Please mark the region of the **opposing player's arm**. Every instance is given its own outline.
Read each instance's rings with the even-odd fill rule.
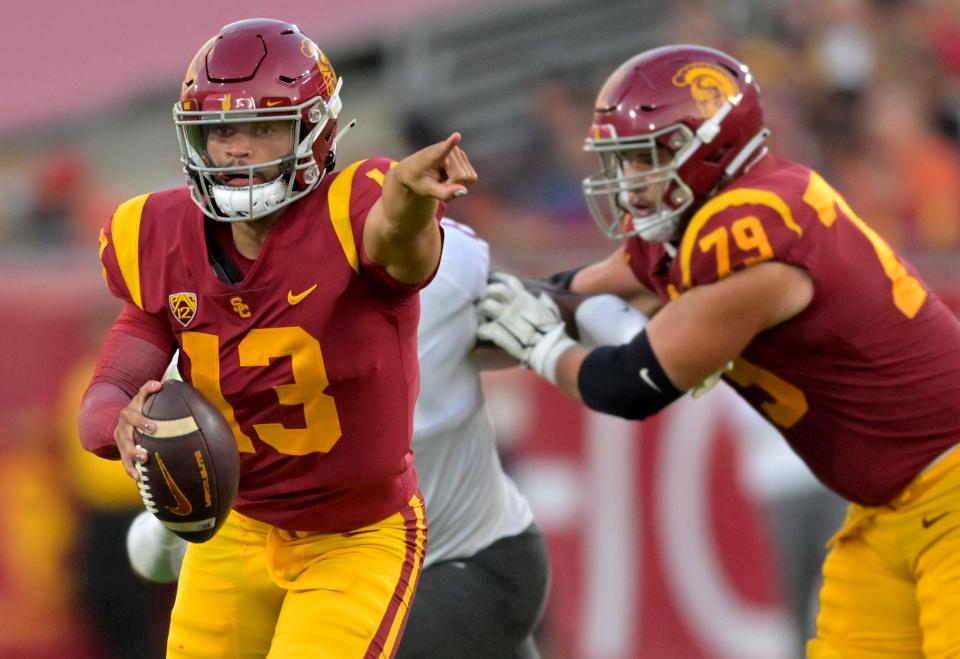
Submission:
[[[626,377],[627,385],[640,384],[638,374],[646,367],[648,376],[660,369],[667,380],[654,389],[666,389],[671,385],[679,392],[691,389],[739,355],[756,335],[801,313],[813,298],[813,284],[808,274],[800,268],[778,262],[767,262],[740,271],[714,283],[693,288],[663,307],[643,332],[645,336],[632,342],[646,345],[624,353],[636,356],[637,373],[608,373],[609,378],[584,378],[584,369],[609,368],[610,360],[602,360],[582,346],[574,346],[559,357],[556,370],[558,387],[576,398],[586,398],[580,388],[584,383]]]
[[[477,176],[465,153],[459,146],[460,133],[454,133],[445,140],[422,149],[401,160],[385,175],[381,197],[371,208],[364,226],[363,239],[364,249],[373,262],[383,267],[393,277],[401,282],[413,284],[421,282],[431,275],[439,261],[442,247],[441,234],[437,222],[439,204],[465,194],[468,186],[475,181]]]
[[[470,356],[480,370],[500,370],[517,366],[517,360],[512,356],[496,345],[488,343],[477,344]]]

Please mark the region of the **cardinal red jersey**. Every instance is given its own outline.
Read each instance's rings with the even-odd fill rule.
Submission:
[[[241,455],[241,481],[235,508],[247,516],[290,530],[333,532],[354,529],[380,520],[404,508],[417,488],[410,447],[413,409],[419,386],[416,334],[419,317],[418,286],[401,285],[368,259],[362,248],[363,228],[368,211],[380,195],[390,160],[373,158],[326,177],[314,192],[288,207],[270,231],[258,258],[236,287],[218,280],[210,266],[202,214],[184,188],[143,195],[120,206],[101,236],[101,259],[110,292],[149,313],[164,316],[181,351],[179,372],[223,412],[232,427]]]
[[[806,270],[815,286],[812,302],[801,314],[755,337],[724,379],[781,431],[793,448],[824,483],[850,500],[872,506],[891,499],[939,454],[960,441],[960,323],[919,277],[913,267],[898,257],[819,174],[802,166],[768,156],[699,209],[687,224],[675,257],[670,259],[662,245],[628,239],[628,262],[639,280],[664,300],[761,262],[775,260]]]

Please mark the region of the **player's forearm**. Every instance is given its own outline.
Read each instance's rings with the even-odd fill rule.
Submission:
[[[422,282],[433,273],[439,261],[442,248],[442,235],[436,218],[440,203],[436,198],[418,195],[397,179],[395,173],[399,166],[386,174],[382,195],[370,212],[364,230],[364,243],[368,254],[374,262],[384,267],[391,276],[404,283],[415,284]]]
[[[130,396],[116,385],[102,382],[91,385],[87,390],[82,399],[79,417],[79,435],[82,447],[100,457],[116,460],[120,457],[113,435],[120,412],[130,400]]]
[[[120,459],[114,437],[114,433],[120,413],[144,382],[152,379],[160,380],[171,357],[171,351],[164,350],[153,343],[118,329],[127,323],[125,315],[121,314],[102,346],[90,384],[83,397],[78,421],[80,440],[85,449],[107,459]]]
[[[579,344],[567,349],[558,359],[555,373],[556,385],[563,393],[577,401],[582,401],[578,383],[579,372],[583,362],[591,350]]]
[[[381,202],[387,226],[385,230],[389,235],[390,240],[400,243],[416,240],[425,230],[435,225],[440,202],[434,197],[417,194],[404,181],[403,161],[386,174],[382,193]]]

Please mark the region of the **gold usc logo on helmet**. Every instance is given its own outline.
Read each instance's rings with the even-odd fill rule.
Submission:
[[[304,37],[301,42],[300,50],[303,55],[308,58],[316,61],[319,70],[323,79],[325,88],[328,94],[331,95],[335,92],[336,86],[336,75],[332,66],[328,58],[318,46],[311,39]]]
[[[326,55],[321,51],[318,61],[318,67],[324,80],[326,90],[329,95],[333,95],[336,88],[336,75],[330,62]]]
[[[740,91],[736,81],[732,75],[722,67],[708,62],[696,62],[684,66],[674,76],[672,80],[673,84],[678,87],[689,86],[691,94],[697,106],[698,112],[702,118],[707,119],[714,115],[723,104],[739,96]]]
[[[319,48],[313,40],[304,36],[301,41],[300,49],[302,54],[309,59],[317,60],[321,52]]]

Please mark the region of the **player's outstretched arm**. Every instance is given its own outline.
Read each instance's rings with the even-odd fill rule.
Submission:
[[[755,335],[799,314],[811,301],[814,289],[808,275],[798,268],[774,262],[757,265],[718,282],[692,289],[664,307],[647,327],[637,332],[629,342],[590,349],[569,339],[555,307],[545,295],[535,296],[523,288],[521,283],[498,275],[477,304],[481,320],[478,336],[497,345],[553,383],[565,393],[602,412],[636,420],[654,414],[699,384],[741,353]]]
[[[772,261],[752,266],[713,283],[694,287],[666,305],[653,319],[646,331],[653,350],[671,380],[679,389],[689,390],[739,356],[756,335],[797,315],[808,306],[813,296],[813,284],[807,272],[794,266]]]
[[[477,305],[481,323],[477,337],[500,348],[505,353],[550,381],[572,398],[580,400],[577,378],[579,366],[593,347],[604,345],[620,345],[628,342],[649,322],[647,317],[617,296],[606,294],[583,297],[545,287],[539,282],[524,282],[507,273],[495,272]],[[570,340],[571,335],[578,337],[580,344]]]
[[[468,186],[476,181],[477,175],[466,154],[459,146],[461,138],[460,133],[453,133],[447,139],[420,150],[399,161],[386,175],[381,198],[371,208],[364,230],[364,248],[374,262],[384,267],[391,276],[405,283],[418,283],[430,276],[439,261],[441,250],[441,235],[436,220],[439,203],[449,201],[466,193]]]

